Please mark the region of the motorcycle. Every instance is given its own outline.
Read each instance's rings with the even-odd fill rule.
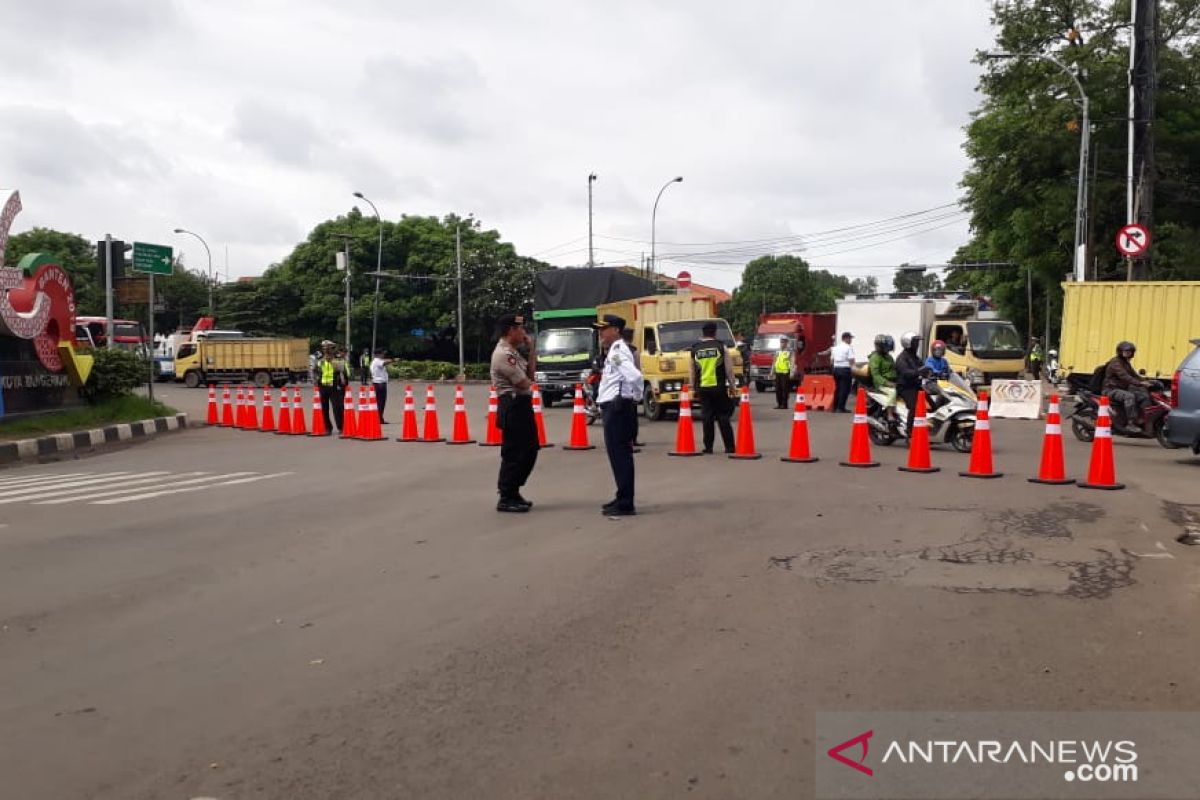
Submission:
[[[1140,415],[1136,422],[1141,428],[1140,432],[1129,431],[1122,403],[1110,403],[1111,430],[1114,436],[1137,439],[1156,439],[1161,446],[1168,449],[1174,449],[1178,446],[1170,442],[1166,435],[1166,423],[1171,407],[1165,384],[1158,380],[1151,380],[1148,389],[1150,399],[1141,409]],[[1095,434],[1096,420],[1101,392],[1098,387],[1102,386],[1104,366],[1096,371],[1086,387],[1080,385],[1075,374],[1069,380],[1076,392],[1076,404],[1070,415],[1072,432],[1080,442],[1092,442]]]
[[[968,382],[959,374],[952,372],[945,379],[926,378],[922,384],[928,398],[927,425],[931,441],[941,441],[964,453],[970,452],[974,436],[977,399]],[[907,409],[902,399],[897,402],[895,419],[888,416],[884,394],[867,385],[869,435],[873,443],[880,446],[889,446],[897,440],[910,438],[907,428]]]
[[[586,379],[582,380],[582,393],[584,401],[584,406],[587,425],[592,425],[601,417],[601,409],[596,401],[596,397],[600,380],[600,374],[594,370]]]

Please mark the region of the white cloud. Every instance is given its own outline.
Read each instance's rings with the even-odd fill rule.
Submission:
[[[527,253],[545,252],[558,264],[586,260],[586,175],[595,170],[596,233],[600,260],[635,264],[649,247],[651,203],[662,182],[679,173],[686,181],[668,190],[660,208],[658,238],[665,243],[747,240],[825,230],[951,202],[964,166],[961,129],[975,103],[973,52],[990,44],[986,0],[861,0],[851,3],[692,0],[686,3],[558,2],[415,4],[367,0],[350,6],[313,0],[211,0],[203,4],[137,0],[46,0],[13,6],[0,33],[0,65],[9,77],[0,132],[0,174],[22,191],[26,210],[17,225],[48,225],[99,237],[107,231],[131,239],[171,242],[177,225],[202,232],[219,255],[229,246],[232,274],[254,274],[283,257],[316,223],[349,210],[361,190],[388,216],[471,212]],[[965,223],[842,255],[814,248],[815,262],[839,267],[946,259],[966,237]],[[730,287],[738,282],[736,264],[693,268],[696,279]]]

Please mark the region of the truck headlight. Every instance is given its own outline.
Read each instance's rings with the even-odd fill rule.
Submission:
[[[965,375],[969,383],[973,385],[979,385],[986,382],[986,376],[982,371],[976,368],[969,368],[965,371]]]
[[[587,382],[591,377],[592,373],[591,370],[582,370],[579,375],[579,380],[583,382]]]
[[[539,372],[535,372],[535,382],[539,383],[543,383],[547,381],[547,376],[545,372],[537,371]]]

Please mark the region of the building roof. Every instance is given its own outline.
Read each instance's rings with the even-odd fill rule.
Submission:
[[[712,297],[717,304],[732,301],[732,295],[725,290],[697,283],[693,281],[690,287],[690,292],[695,295]],[[653,279],[661,288],[678,289],[678,282],[676,278],[665,275],[656,275]],[[643,270],[632,266],[626,266],[619,269],[634,275],[644,276]]]

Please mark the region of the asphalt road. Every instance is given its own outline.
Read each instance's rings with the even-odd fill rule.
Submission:
[[[1200,459],[1147,442],[1116,441],[1120,493],[1033,485],[1042,423],[995,421],[997,482],[959,478],[967,456],[936,448],[937,476],[899,473],[903,448],[876,448],[880,470],[844,469],[849,417],[812,413],[815,465],[784,464],[791,413],[771,410],[765,396],[755,407],[761,461],[668,458],[674,423],[643,424],[644,452],[637,457],[640,516],[616,521],[598,513],[613,491],[603,451],[544,450],[527,495],[538,504],[528,516],[494,512],[495,448],[304,439],[203,428],[83,459],[0,471],[0,796],[25,800],[75,798],[792,798],[812,796],[813,716],[816,710],[1182,710],[1200,704],[1196,610],[1200,594],[1200,550],[1174,541],[1188,525],[1200,525]],[[204,392],[171,387],[159,392],[182,410],[203,414]],[[565,441],[570,410],[548,411],[550,439]],[[474,436],[482,435],[483,387],[469,387]],[[1071,439],[1067,467],[1080,475],[1088,452]],[[452,387],[439,387],[443,429],[448,429]]]

